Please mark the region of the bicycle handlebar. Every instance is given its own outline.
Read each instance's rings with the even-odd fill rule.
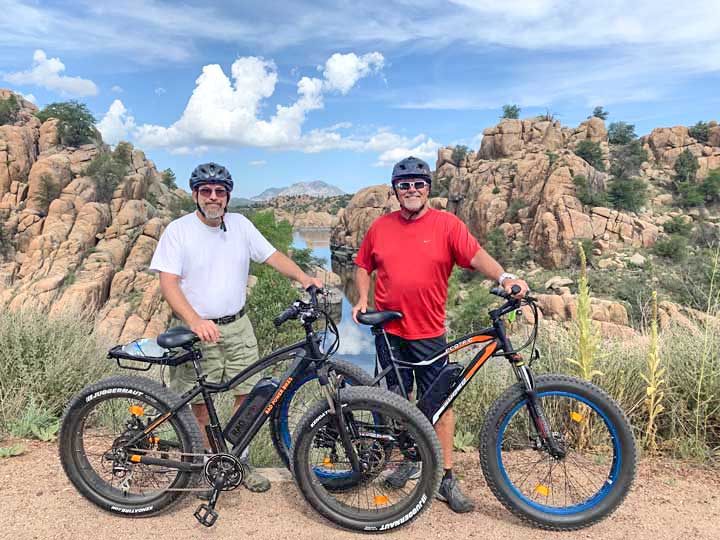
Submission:
[[[288,320],[297,317],[305,309],[309,309],[313,310],[318,307],[318,294],[324,294],[326,290],[318,288],[314,285],[310,285],[306,290],[310,296],[310,303],[306,303],[299,300],[296,300],[290,307],[286,309],[278,316],[273,321],[275,327],[279,327]]]

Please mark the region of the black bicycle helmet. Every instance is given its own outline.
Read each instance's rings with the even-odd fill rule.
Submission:
[[[190,178],[190,187],[193,191],[203,184],[218,184],[222,185],[231,193],[234,184],[230,173],[225,167],[213,162],[198,165],[193,171]]]
[[[391,182],[394,184],[395,181],[404,178],[420,178],[430,182],[432,180],[429,166],[426,162],[418,158],[410,156],[396,163],[393,169]]]

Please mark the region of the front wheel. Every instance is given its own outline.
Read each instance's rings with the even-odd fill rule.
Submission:
[[[358,459],[360,467],[354,468],[343,444],[336,415],[330,409],[326,400],[319,401],[309,409],[298,425],[293,443],[293,469],[298,487],[309,504],[329,520],[344,528],[366,532],[382,532],[407,524],[429,507],[440,483],[441,450],[435,431],[425,416],[412,404],[400,396],[379,388],[349,387],[339,391],[339,402],[350,443]],[[331,487],[317,473],[318,468],[334,470],[348,479],[341,488]]]
[[[115,514],[133,517],[149,516],[166,509],[181,498],[195,482],[196,474],[162,465],[154,465],[140,462],[146,456],[165,460],[189,462],[202,459],[203,445],[198,425],[189,408],[185,407],[170,417],[170,411],[179,398],[154,381],[140,377],[117,376],[106,379],[84,389],[72,399],[64,414],[59,437],[59,450],[61,463],[69,479],[81,494],[96,505]]]
[[[552,456],[547,444],[537,433],[528,411],[528,399],[521,384],[514,385],[494,402],[485,420],[480,437],[480,456],[483,473],[490,488],[503,505],[520,518],[540,528],[552,530],[574,530],[586,527],[610,515],[626,497],[634,478],[636,466],[636,447],[631,427],[624,413],[608,394],[589,382],[562,375],[545,375],[536,378],[535,390],[559,452]]]

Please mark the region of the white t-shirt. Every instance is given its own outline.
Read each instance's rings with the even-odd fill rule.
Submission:
[[[170,223],[162,234],[150,265],[150,271],[167,272],[181,277],[179,285],[188,302],[203,319],[213,319],[235,314],[245,306],[250,259],[261,264],[276,251],[248,219],[241,214],[229,213],[224,216],[227,231],[205,225],[194,212]]]

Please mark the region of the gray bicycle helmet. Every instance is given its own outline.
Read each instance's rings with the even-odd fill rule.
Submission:
[[[222,185],[231,193],[234,184],[231,175],[227,169],[223,166],[213,162],[209,162],[197,166],[192,173],[189,181],[191,190],[195,190],[200,186],[206,184],[218,184]]]
[[[404,178],[419,178],[431,182],[432,179],[430,169],[426,162],[418,158],[410,156],[396,163],[393,169],[391,182],[394,184],[396,180]]]

